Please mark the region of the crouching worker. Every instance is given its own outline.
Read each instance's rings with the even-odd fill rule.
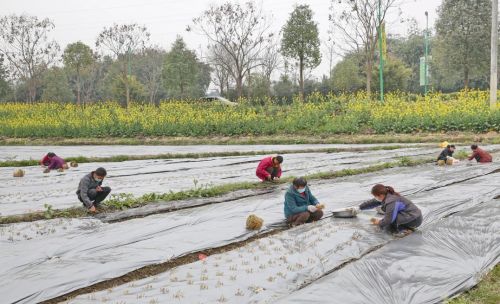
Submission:
[[[309,188],[305,179],[301,177],[293,179],[293,183],[287,191],[285,195],[284,211],[287,222],[290,226],[295,226],[314,221],[316,221],[322,218],[323,214],[322,210],[320,208],[318,200],[313,196]]]
[[[358,207],[362,210],[371,209],[380,206],[385,215],[381,220],[373,218],[371,220],[373,224],[377,225],[381,228],[390,232],[396,233],[409,234],[421,225],[423,219],[420,209],[408,199],[402,196],[389,186],[385,186],[381,184],[377,184],[372,188],[371,193],[375,198],[363,203]]]
[[[50,152],[42,159],[41,164],[47,166],[48,171],[49,170],[53,170],[62,169],[65,167],[65,163],[64,159],[63,159],[52,152]]]
[[[491,154],[490,154],[477,146],[478,145],[473,144],[472,146],[471,144],[471,150],[473,151],[472,155],[469,156],[468,159],[470,162],[473,158],[474,159],[479,163],[485,163],[492,162],[492,158]]]
[[[270,156],[265,158],[261,160],[256,170],[256,175],[263,181],[268,181],[279,180],[282,174],[281,165],[283,162],[283,157],[279,155],[274,157]]]
[[[444,164],[451,165],[452,165],[454,161],[454,158],[452,157],[455,150],[455,145],[448,145],[440,154],[437,159],[437,164],[441,166],[446,165]]]
[[[84,176],[80,181],[78,189],[76,193],[79,199],[87,209],[91,212],[96,212],[96,207],[108,196],[111,191],[111,187],[102,187],[102,183],[107,174],[106,170],[101,167],[94,171]]]

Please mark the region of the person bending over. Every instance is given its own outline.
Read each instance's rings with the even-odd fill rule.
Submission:
[[[469,156],[468,159],[470,162],[473,158],[474,159],[479,163],[485,163],[492,162],[492,158],[491,154],[490,154],[477,146],[478,145],[475,144],[471,145],[471,150],[473,151],[472,155]]]
[[[282,174],[281,165],[283,162],[283,157],[279,155],[274,157],[273,156],[267,157],[261,160],[256,170],[256,174],[258,178],[259,178],[263,181],[268,181],[279,180]]]
[[[65,167],[65,163],[64,159],[63,159],[52,152],[50,152],[41,160],[42,165],[46,165],[48,170],[53,170],[62,169]]]
[[[420,226],[423,220],[422,214],[419,208],[408,199],[396,192],[393,187],[378,184],[372,187],[371,193],[375,199],[373,199],[363,203],[358,207],[362,210],[371,209],[380,206],[384,214],[384,218],[380,219],[371,218],[372,223],[383,229],[391,232],[408,234]]]
[[[442,165],[446,164],[451,165],[453,164],[453,154],[455,150],[455,145],[448,145],[440,154],[437,159],[437,164],[442,166]]]

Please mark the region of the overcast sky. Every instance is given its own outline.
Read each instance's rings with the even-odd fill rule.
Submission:
[[[63,48],[70,42],[81,41],[95,48],[95,40],[98,34],[105,26],[109,26],[115,23],[137,23],[146,25],[151,34],[151,42],[168,49],[178,34],[182,35],[190,47],[197,50],[198,55],[203,50],[207,39],[195,33],[185,31],[187,25],[192,24],[192,19],[197,16],[212,3],[219,3],[224,1],[204,0],[87,0],[83,1],[63,0],[0,0],[1,15],[25,13],[51,19],[55,24],[55,28],[51,35]],[[329,7],[331,0],[257,0],[256,3],[262,3],[264,9],[267,14],[272,15],[273,29],[277,33],[286,21],[295,4],[309,4],[314,12],[314,18],[319,23],[320,34],[323,39],[327,37]],[[404,18],[415,18],[421,28],[425,27],[425,11],[429,11],[429,25],[433,26],[436,16],[436,11],[442,0],[400,0]],[[408,24],[395,22],[396,11],[388,21],[394,20],[387,25],[387,32],[394,34],[406,34]],[[314,75],[328,74],[328,62],[324,56],[323,61],[319,68],[314,71]]]

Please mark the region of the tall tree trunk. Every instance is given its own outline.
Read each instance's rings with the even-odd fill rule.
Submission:
[[[465,90],[468,90],[469,86],[469,70],[468,66],[465,66],[464,69],[464,86]]]
[[[219,88],[220,96],[224,96],[224,91],[223,93],[224,89],[224,83],[222,80],[219,85]]]
[[[34,103],[36,98],[36,85],[34,79],[33,81],[33,77],[32,76],[28,82],[29,92],[29,99],[30,103]]]
[[[237,95],[238,98],[241,98],[243,94],[243,76],[239,75],[236,79]]]
[[[129,77],[127,69],[127,60],[123,60],[123,71],[122,69],[123,74],[123,78],[125,87],[126,95],[126,107],[128,108],[130,105],[130,94],[129,81]]]
[[[130,104],[130,93],[129,80],[128,75],[125,75],[125,81],[124,81],[126,93],[126,107],[129,108]]]
[[[366,77],[367,75],[366,84],[366,91],[369,98],[371,95],[371,89],[372,75],[373,65],[373,61],[372,59],[368,59],[366,65]]]
[[[250,99],[251,97],[251,79],[250,70],[248,73],[248,87],[247,98]]]
[[[77,69],[77,105],[80,106],[81,104],[81,89],[80,84],[81,82],[79,72]]]
[[[304,83],[303,74],[304,64],[304,60],[303,56],[300,56],[299,59],[299,91],[301,101],[304,101]]]

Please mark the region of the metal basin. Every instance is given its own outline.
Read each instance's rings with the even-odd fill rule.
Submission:
[[[346,208],[342,209],[334,210],[332,213],[333,216],[337,218],[352,218],[357,216],[357,210],[353,208]]]

